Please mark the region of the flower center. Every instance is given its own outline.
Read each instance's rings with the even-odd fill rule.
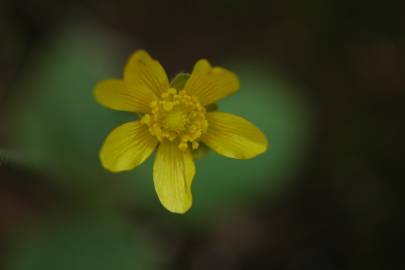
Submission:
[[[206,132],[208,125],[205,115],[206,111],[196,98],[187,94],[184,90],[177,92],[175,88],[170,88],[167,92],[163,93],[158,101],[153,101],[150,105],[151,109],[151,113],[145,114],[142,118],[142,123],[148,126],[150,133],[160,141],[167,139],[170,141],[178,140],[180,150],[187,150],[190,142],[192,149],[197,149],[199,146],[198,139]]]

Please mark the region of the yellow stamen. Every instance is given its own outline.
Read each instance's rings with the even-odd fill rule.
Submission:
[[[177,94],[177,90],[175,88],[171,88],[168,90],[168,94],[172,95],[176,95]]]
[[[173,141],[178,140],[179,142],[178,147],[183,151],[187,150],[190,142],[192,149],[197,149],[199,146],[198,140],[206,131],[208,127],[208,123],[206,119],[206,109],[199,103],[198,99],[188,94],[183,90],[178,92],[175,88],[171,88],[161,95],[161,99],[150,104],[151,109],[151,113],[145,114],[142,118],[141,122],[149,127],[149,132],[160,141],[166,140]]]
[[[199,147],[199,143],[195,141],[192,141],[192,148],[193,150],[197,150]]]
[[[181,151],[184,151],[188,149],[188,147],[187,143],[183,142],[178,145],[178,146]]]

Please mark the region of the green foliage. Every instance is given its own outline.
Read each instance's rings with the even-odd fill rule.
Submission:
[[[16,241],[13,251],[6,264],[6,270],[74,270],[105,270],[118,269],[122,270],[151,269],[157,269],[157,256],[149,244],[136,229],[129,226],[116,215],[103,215],[85,214],[56,222],[54,221],[44,223],[38,228],[21,234]]]
[[[203,212],[208,215],[214,211],[224,211],[240,206],[242,207],[257,203],[261,199],[271,199],[277,195],[297,171],[305,155],[305,148],[308,142],[310,134],[310,116],[306,102],[296,91],[286,84],[277,80],[260,68],[242,68],[233,70],[239,75],[241,82],[241,90],[234,96],[228,97],[219,103],[219,110],[235,114],[244,117],[253,123],[265,133],[270,143],[269,151],[251,160],[234,160],[222,157],[211,151],[206,159],[197,162],[197,176],[194,183],[194,212]],[[247,63],[245,67],[251,67]]]
[[[170,86],[178,90],[182,90],[183,88],[190,76],[191,75],[186,73],[180,72],[182,73],[179,73],[172,79],[171,84]]]

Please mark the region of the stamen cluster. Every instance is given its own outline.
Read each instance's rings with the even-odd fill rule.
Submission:
[[[198,140],[206,131],[208,127],[208,123],[206,119],[206,109],[199,102],[197,98],[188,94],[184,90],[178,91],[171,87],[168,91],[162,94],[160,99],[150,104],[151,112],[142,117],[142,123],[149,127],[149,132],[159,140],[160,142],[167,138],[170,141],[178,141],[178,146],[181,150],[185,151],[191,143],[191,149],[197,149],[199,146]]]

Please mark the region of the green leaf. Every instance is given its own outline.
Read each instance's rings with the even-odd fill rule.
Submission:
[[[163,255],[158,254],[153,247],[134,226],[127,223],[122,219],[113,214],[83,214],[71,217],[65,217],[57,222],[54,215],[51,220],[43,220],[38,228],[25,229],[18,234],[14,240],[14,245],[6,262],[6,270],[73,270],[90,270],[94,269],[101,270],[109,270],[114,269],[127,270],[156,269]]]
[[[172,79],[171,84],[170,86],[178,90],[182,90],[184,87],[186,83],[190,76],[190,74],[181,72],[182,73],[179,73]]]

